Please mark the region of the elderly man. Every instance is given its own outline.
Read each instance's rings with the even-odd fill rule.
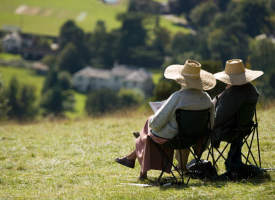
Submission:
[[[215,118],[214,127],[214,146],[218,147],[221,140],[227,138],[234,137],[231,128],[236,125],[236,115],[242,106],[247,105],[251,105],[255,107],[257,103],[259,94],[257,90],[250,82],[263,75],[263,71],[258,71],[246,69],[241,59],[233,59],[226,62],[225,70],[221,72],[214,74],[215,78],[227,84],[226,89],[219,95],[215,99],[216,114]],[[242,141],[243,137],[239,137],[234,139],[231,143],[230,149],[225,164],[227,172],[241,173],[240,170],[246,167],[242,162],[241,157]]]

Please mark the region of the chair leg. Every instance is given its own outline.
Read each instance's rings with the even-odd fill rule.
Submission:
[[[219,155],[216,160],[213,161],[213,166],[215,166],[215,165],[221,157],[225,160],[227,159],[223,156],[224,151],[227,149],[227,148],[229,144],[230,143],[227,143],[223,150],[221,152],[217,149],[219,148],[215,148],[216,150],[219,154]]]
[[[258,131],[258,127],[257,125],[255,129],[256,129],[257,143],[258,153],[259,165],[261,169],[261,158],[260,145],[259,136]]]
[[[247,164],[247,163],[249,159],[250,153],[252,157],[254,161],[254,162],[256,165],[257,167],[257,164],[255,160],[251,150],[252,146],[253,143],[252,143],[254,139],[255,131],[253,128],[251,140],[249,146],[247,142],[248,138],[248,137],[245,138],[243,143],[246,143],[248,150],[248,154],[247,155],[245,164]]]

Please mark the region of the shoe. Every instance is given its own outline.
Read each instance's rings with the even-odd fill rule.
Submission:
[[[144,173],[140,172],[139,180],[143,181],[143,180],[147,179],[147,172]]]
[[[133,136],[136,138],[138,138],[140,135],[140,133],[138,132],[133,132]]]
[[[130,160],[126,158],[116,158],[115,161],[116,162],[120,164],[130,168],[134,168],[135,164],[135,160]]]

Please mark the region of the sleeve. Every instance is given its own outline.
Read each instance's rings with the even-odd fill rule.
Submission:
[[[173,93],[161,107],[150,119],[149,122],[149,126],[153,131],[157,132],[165,126],[171,118],[175,110],[176,104],[177,106],[178,98],[177,93]]]

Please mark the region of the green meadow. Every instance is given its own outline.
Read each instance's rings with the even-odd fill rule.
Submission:
[[[114,162],[115,158],[126,154],[133,150],[134,138],[130,132],[140,130],[149,113],[128,111],[97,118],[84,118],[76,120],[47,121],[47,120],[34,123],[20,124],[13,122],[2,122],[0,126],[0,199],[130,199],[214,199],[244,199],[268,199],[273,200],[275,196],[275,176],[274,172],[270,172],[271,179],[234,182],[221,181],[217,182],[204,182],[197,180],[190,180],[188,187],[178,187],[174,186],[162,187],[157,186],[147,187],[140,187],[130,184],[143,183],[137,180],[140,168],[137,162],[135,169],[126,168]],[[275,133],[274,118],[275,106],[265,110],[259,110],[258,114],[260,139],[262,156],[262,165],[267,168],[275,166]],[[153,180],[159,175],[159,171],[149,171],[149,179]],[[223,173],[223,163],[219,162],[219,172]]]
[[[58,35],[59,30],[63,23],[70,19],[75,20],[78,25],[86,31],[92,31],[97,21],[101,20],[105,21],[107,29],[111,30],[119,27],[121,23],[117,19],[117,15],[126,11],[128,0],[119,0],[119,3],[115,4],[105,4],[100,0],[81,0],[81,2],[72,0],[63,0],[59,1],[53,0],[49,0],[45,1],[41,0],[0,0],[0,28],[6,25],[20,26],[23,32],[54,35]],[[170,21],[162,17],[161,24],[172,32],[188,32],[187,28],[180,27],[175,25]]]

